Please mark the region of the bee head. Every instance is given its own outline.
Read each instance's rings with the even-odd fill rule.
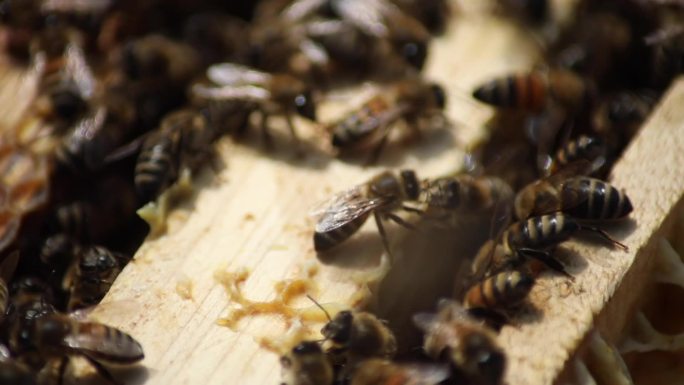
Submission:
[[[417,177],[415,172],[412,170],[401,170],[400,174],[404,188],[406,194],[409,199],[414,200],[418,198],[420,191],[420,184]]]
[[[322,328],[321,333],[326,339],[329,339],[336,343],[343,344],[350,339],[353,320],[353,315],[351,311],[341,311],[334,317],[332,321],[328,323]]]
[[[298,114],[312,121],[316,121],[316,108],[311,91],[307,90],[295,96],[294,101],[295,108]]]
[[[437,84],[431,84],[430,89],[434,98],[439,109],[444,109],[446,105],[447,100],[446,93],[444,89],[444,88]]]
[[[79,267],[84,273],[106,272],[116,267],[117,263],[111,254],[107,250],[97,247],[91,247],[86,253],[79,263]]]

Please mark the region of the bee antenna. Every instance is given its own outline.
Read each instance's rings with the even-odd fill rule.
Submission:
[[[332,321],[332,319],[330,315],[326,309],[317,301],[311,296],[309,294],[305,295],[319,308],[323,311],[329,321]]]

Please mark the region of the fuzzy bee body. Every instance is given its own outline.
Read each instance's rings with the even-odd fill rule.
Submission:
[[[534,283],[534,278],[527,274],[517,270],[506,270],[485,279],[472,286],[466,293],[464,299],[464,307],[470,308],[504,309],[516,306],[526,298]]]
[[[610,220],[623,218],[630,214],[633,209],[632,203],[626,194],[608,183],[595,178],[583,177],[575,177],[563,183],[560,194],[561,198],[561,204],[564,213],[578,219],[587,220]],[[577,204],[569,203],[571,202],[578,202]]]
[[[561,147],[556,153],[549,169],[549,173],[554,173],[574,162],[585,160],[595,164],[593,168],[597,168],[604,163],[607,149],[605,144],[600,138],[583,135],[575,139],[570,141]]]

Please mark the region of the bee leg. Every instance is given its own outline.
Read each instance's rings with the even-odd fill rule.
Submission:
[[[391,126],[385,127],[380,140],[369,155],[364,164],[364,166],[369,166],[375,164],[378,160],[387,143]]]
[[[391,213],[388,213],[384,215],[386,216],[386,217],[399,225],[404,227],[410,230],[417,230],[417,229],[413,224],[409,223],[399,216],[395,214]]]
[[[95,369],[99,375],[111,383],[115,385],[122,385],[120,382],[116,381],[110,372],[100,363],[91,357],[85,354],[81,354]]]
[[[288,128],[289,129],[293,144],[295,147],[296,155],[300,157],[304,155],[304,153],[302,149],[301,142],[298,136],[290,115],[286,113],[285,117]]]
[[[261,130],[262,142],[265,148],[269,151],[273,149],[273,142],[268,125],[268,116],[267,112],[261,111]]]
[[[532,249],[523,248],[516,251],[522,255],[531,258],[535,259],[543,263],[550,268],[568,277],[574,281],[575,277],[566,271],[564,266],[557,260],[552,257],[549,252]]]
[[[64,377],[69,360],[68,356],[65,356],[60,359],[58,370],[58,385],[62,385],[64,382]]]
[[[612,243],[614,245],[620,248],[626,252],[630,250],[627,246],[611,237],[607,232],[599,228],[593,226],[581,225],[581,229],[590,231],[598,233],[601,237]]]
[[[424,215],[425,213],[425,211],[421,209],[405,205],[402,205],[402,209],[408,212],[413,213],[420,215]]]
[[[382,222],[382,218],[376,213],[374,213],[375,222],[379,232],[384,248],[388,255],[392,258],[392,254],[390,250],[390,247],[387,235]]]

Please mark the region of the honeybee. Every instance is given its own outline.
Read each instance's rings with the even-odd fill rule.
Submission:
[[[370,313],[366,312],[341,311],[322,328],[321,333],[329,345],[328,352],[338,357],[343,356],[345,362],[352,363],[367,358],[375,357],[388,359],[393,357],[397,350],[396,340],[393,334],[386,324]]]
[[[449,370],[447,366],[434,364],[397,364],[388,360],[380,359],[369,359],[361,362],[354,368],[349,385],[435,385],[443,381],[449,377]]]
[[[494,311],[512,308],[520,304],[526,298],[535,282],[534,277],[524,271],[516,270],[505,270],[475,283],[466,292],[463,303],[466,309],[480,308]]]
[[[602,101],[594,113],[592,120],[593,126],[596,132],[606,139],[613,156],[617,157],[624,147],[629,141],[638,131],[655,106],[659,98],[658,92],[651,90],[640,90],[636,91],[623,91],[609,97]]]
[[[164,117],[158,129],[145,138],[135,168],[134,181],[138,196],[142,202],[153,201],[170,185],[176,181],[184,166],[192,170],[207,158],[207,148],[224,133],[239,130],[246,123],[249,112],[239,104],[227,102],[200,109],[184,109],[173,112]]]
[[[553,102],[569,110],[575,111],[589,106],[595,98],[595,88],[590,81],[568,70],[556,69],[557,70],[543,71],[539,70],[527,73],[513,74],[507,76],[496,78],[476,88],[473,93],[473,97],[484,103],[497,107],[534,112],[539,112]]]
[[[454,375],[464,377],[464,383],[471,383],[481,385],[493,385],[500,384],[506,364],[505,354],[496,342],[496,336],[486,327],[472,318],[462,306],[453,300],[441,300],[438,305],[438,310],[437,314],[422,313],[416,314],[413,319],[414,323],[425,332],[423,347],[428,356],[438,360],[447,356],[455,371]]]
[[[127,77],[132,80],[142,81],[146,84],[158,85],[160,83],[166,83],[182,89],[201,71],[201,64],[196,51],[191,47],[181,42],[175,41],[160,35],[151,34],[144,37],[128,42],[122,50],[120,59],[122,68]]]
[[[89,102],[94,95],[97,82],[80,46],[74,43],[69,43],[63,55],[63,64],[56,70],[51,73],[46,73],[41,80],[39,95],[35,103],[39,116],[49,120],[53,120],[64,125],[71,123],[78,117],[87,111]]]
[[[628,247],[610,237],[605,231],[599,228],[580,223],[568,215],[561,212],[550,214],[530,217],[512,224],[503,231],[499,240],[485,244],[476,257],[474,264],[475,276],[480,277],[493,274],[509,268],[515,268],[530,258],[537,260],[554,270],[572,278],[563,265],[551,255],[551,250],[561,243],[569,239],[581,230],[591,231],[596,233],[615,246],[627,251]]]
[[[284,19],[292,23],[296,23],[320,14],[331,13],[336,17],[352,24],[366,35],[389,42],[395,52],[401,56],[407,63],[418,69],[422,68],[427,54],[427,44],[430,37],[429,33],[422,24],[393,4],[385,0],[373,0],[369,1],[361,0],[344,1],[336,0],[297,0],[284,9],[281,15]]]
[[[516,196],[514,204],[516,215],[519,219],[560,211],[577,220],[604,221],[623,218],[630,214],[633,209],[632,203],[626,194],[608,183],[598,179],[582,176],[569,176],[575,167],[567,167],[552,175],[534,182],[521,189]]]
[[[197,51],[202,63],[206,65],[213,63],[227,60],[229,58],[240,58],[245,52],[245,46],[248,40],[247,23],[231,15],[213,12],[191,14],[187,19],[183,28],[183,34],[184,40]]]
[[[599,138],[592,136],[582,135],[574,139],[569,141],[559,148],[546,169],[547,174],[553,174],[558,172],[570,164],[580,161],[587,161],[591,163],[590,167],[587,171],[590,173],[601,168],[606,161],[607,149],[605,142]]]
[[[117,383],[102,363],[109,363],[123,365],[135,364],[144,358],[142,346],[134,338],[120,330],[100,323],[78,321],[66,315],[58,313],[50,313],[36,319],[30,331],[30,339],[41,356],[45,360],[62,359],[62,365],[66,365],[66,359],[71,356],[79,356],[85,358],[96,370],[100,375],[113,383]],[[62,369],[59,375],[63,375]]]
[[[98,303],[109,290],[114,281],[125,265],[128,262],[129,258],[123,255],[112,251],[102,246],[88,246],[83,249],[78,250],[78,257],[74,262],[70,270],[63,279],[63,288],[69,292],[69,300],[67,306],[67,310],[71,311],[92,306]]]
[[[293,139],[298,142],[296,132],[290,116],[295,112],[301,116],[312,121],[316,122],[316,106],[309,86],[292,76],[285,74],[270,74],[247,67],[231,63],[223,63],[210,66],[207,72],[208,78],[217,86],[208,86],[197,84],[192,87],[193,94],[201,98],[219,101],[242,101],[256,104],[262,115],[262,132],[265,138],[269,138],[268,131],[268,116],[275,114],[279,114],[284,116]]]
[[[332,385],[334,380],[334,375],[333,366],[317,341],[303,341],[293,347],[289,353],[282,356],[280,360],[283,381],[280,385]]]
[[[446,95],[444,89],[436,83],[429,83],[417,78],[398,82],[394,88],[394,100],[389,100],[381,94],[373,97],[340,120],[330,125],[328,130],[332,132],[332,145],[342,152],[365,150],[371,147],[373,148],[370,159],[371,162],[377,160],[395,123],[399,120],[404,120],[416,136],[420,136],[420,119],[424,117],[444,109],[446,102]]]
[[[389,244],[382,221],[388,219],[408,228],[414,227],[392,212],[405,207],[404,202],[417,199],[420,192],[420,184],[414,172],[409,170],[403,170],[398,176],[391,172],[384,172],[376,176],[367,182],[356,186],[337,194],[327,202],[323,209],[314,211],[312,215],[319,217],[313,236],[314,247],[317,252],[324,252],[343,242],[353,235],[365,222],[370,214],[373,214],[382,241],[386,251],[390,252]]]

